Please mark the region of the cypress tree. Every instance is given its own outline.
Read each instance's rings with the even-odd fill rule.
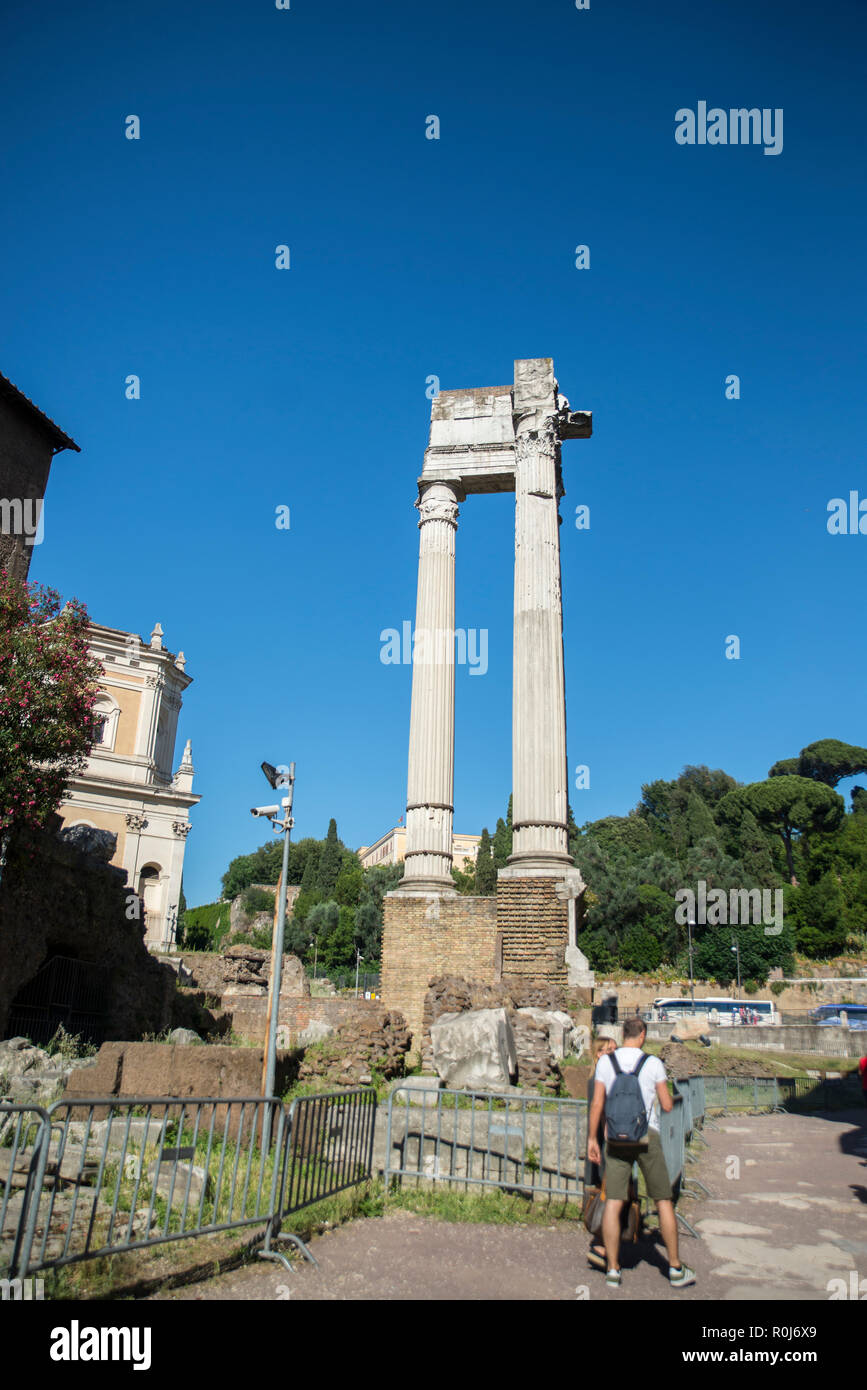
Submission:
[[[687,802],[685,817],[687,837],[689,846],[697,845],[700,841],[717,835],[717,828],[707,804],[695,791],[690,791]]]
[[[342,862],[341,848],[337,833],[336,819],[332,818],[329,822],[328,832],[319,857],[317,880],[317,886],[324,899],[329,899],[333,897]]]
[[[505,866],[508,859],[512,852],[512,798],[510,794],[506,820],[498,818],[492,844],[493,861],[495,868],[501,868]]]
[[[484,827],[475,864],[475,894],[479,896],[490,896],[495,892],[497,879],[497,869],[491,853],[491,840],[488,830]]]

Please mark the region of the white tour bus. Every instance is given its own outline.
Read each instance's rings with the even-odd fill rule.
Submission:
[[[780,1016],[772,1000],[737,999],[729,997],[696,997],[694,1004],[690,997],[658,997],[653,1002],[652,1021],[673,1022],[679,1018],[696,1016],[707,1019],[709,1024],[723,1026],[740,1026],[744,1024],[775,1026],[780,1024]]]

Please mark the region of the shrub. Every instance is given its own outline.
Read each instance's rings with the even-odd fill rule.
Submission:
[[[251,917],[258,913],[267,912],[273,912],[275,901],[275,896],[262,888],[251,886],[245,890],[242,896],[243,907],[247,917]]]

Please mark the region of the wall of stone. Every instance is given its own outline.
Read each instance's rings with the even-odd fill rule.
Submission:
[[[822,1003],[835,1003],[845,999],[857,1003],[867,1003],[867,980],[849,979],[816,979],[788,982],[778,995],[771,992],[770,983],[761,987],[756,996],[750,996],[741,990],[744,1005],[748,1007],[751,998],[772,998],[779,1012],[803,1013]],[[610,979],[596,983],[594,1000],[599,1003],[607,994],[617,995],[619,1009],[648,1008],[656,997],[686,997],[689,993],[689,980],[666,983]],[[696,979],[694,992],[697,998],[709,995],[736,995],[735,981],[726,986]]]
[[[193,987],[203,990],[212,995],[219,997],[225,987],[223,978],[224,964],[222,953],[216,952],[192,952],[182,951],[175,959],[192,974],[192,979],[188,983]]]
[[[20,988],[31,980],[41,965],[54,954],[108,967],[108,997],[104,1036],[108,1039],[140,1038],[144,1032],[158,1033],[171,1024],[177,978],[171,969],[157,962],[143,945],[144,920],[127,917],[129,891],[124,872],[85,855],[45,831],[26,844],[20,840],[10,847],[0,886],[0,1036],[5,1036],[9,1009]]]
[[[43,498],[46,489],[52,458],[52,444],[45,428],[29,417],[26,411],[0,393],[0,497],[7,499]],[[19,579],[26,580],[34,547],[26,544],[23,536],[0,530],[0,567]]]
[[[495,898],[460,896],[449,898],[388,894],[384,901],[384,916],[381,979],[382,1004],[403,1014],[413,1040],[413,1051],[419,1051],[422,1036],[425,996],[432,980],[442,974],[493,982],[498,973],[497,954],[497,904]]]
[[[565,954],[568,943],[568,904],[557,897],[558,880],[545,878],[500,878],[497,888],[497,928],[502,937],[502,974],[565,985],[567,981]]]
[[[378,1001],[351,998],[296,996],[280,995],[278,1017],[279,1038],[283,1046],[294,1047],[299,1033],[313,1021],[325,1023],[337,1028],[344,1023],[382,1017],[385,1011]],[[241,1038],[259,1044],[264,1042],[267,1017],[267,996],[248,995],[227,997],[223,1004],[231,1010],[233,1031]]]
[[[706,1034],[714,1043],[727,1047],[758,1048],[781,1052],[812,1053],[817,1055],[858,1057],[867,1054],[867,1032],[850,1030],[839,1027],[818,1027],[814,1025],[798,1024],[763,1027],[759,1026],[741,1026],[707,1029]],[[677,1033],[677,1024],[648,1024],[648,1039],[653,1040],[668,1040],[673,1032]]]

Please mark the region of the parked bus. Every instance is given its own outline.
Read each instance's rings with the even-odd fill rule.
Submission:
[[[680,997],[674,998],[658,997],[653,1002],[652,1019],[664,1022],[672,1022],[682,1017],[696,1016],[707,1019],[709,1025],[736,1026],[747,1024],[769,1026],[780,1025],[780,1017],[773,1000],[741,1000],[729,997],[707,996],[695,999]]]
[[[821,1026],[840,1026],[842,1022],[841,1013],[846,1012],[849,1027],[855,1031],[867,1030],[867,1005],[839,1003],[820,1005],[809,1011],[810,1021]]]

